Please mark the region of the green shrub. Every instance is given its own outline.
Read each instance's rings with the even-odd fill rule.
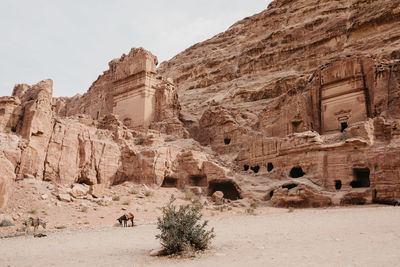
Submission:
[[[256,202],[252,202],[250,205],[250,206],[252,209],[256,209],[258,207],[258,203]]]
[[[172,195],[170,202],[165,206],[161,208],[162,212],[162,218],[159,217],[157,223],[157,228],[162,232],[155,237],[160,240],[162,246],[168,255],[194,250],[194,251],[206,249],[210,242],[215,236],[213,227],[209,232],[206,228],[208,221],[201,222],[202,215],[201,213],[202,205],[197,201],[187,205],[180,205],[179,208],[174,204],[175,199]]]
[[[199,200],[199,197],[193,193],[193,192],[188,189],[185,189],[184,191],[185,195],[184,199],[190,201],[195,201]]]
[[[0,227],[5,227],[14,226],[14,224],[10,221],[6,219],[2,220],[0,223]]]
[[[151,190],[146,190],[144,193],[144,194],[146,197],[150,197],[154,195],[154,192]]]

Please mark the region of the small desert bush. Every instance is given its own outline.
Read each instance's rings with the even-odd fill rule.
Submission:
[[[185,189],[184,191],[185,195],[184,199],[190,201],[195,201],[199,200],[199,197],[193,193],[193,192],[188,189]]]
[[[250,208],[252,207],[246,209],[246,213],[253,215],[255,215],[255,211],[254,208]]]
[[[14,224],[10,221],[6,219],[2,220],[0,223],[0,227],[5,227],[14,226]]]
[[[135,195],[139,193],[139,190],[135,188],[131,190],[130,189],[129,194],[131,194]]]
[[[219,212],[223,212],[227,210],[231,210],[231,208],[224,204],[224,205],[217,206],[216,205],[215,210],[221,211]]]
[[[168,255],[190,251],[205,250],[209,245],[211,239],[215,237],[214,229],[208,230],[206,229],[208,221],[201,222],[202,215],[201,213],[202,205],[197,201],[187,205],[180,205],[178,208],[174,203],[175,199],[172,195],[169,203],[165,206],[161,208],[162,212],[162,218],[159,217],[157,223],[157,228],[162,232],[155,237],[160,240],[162,246]]]
[[[63,229],[68,228],[64,225],[57,225],[56,224],[55,229],[60,229],[58,230]]]
[[[88,206],[82,206],[80,210],[82,212],[87,213],[88,211]]]
[[[258,203],[256,202],[252,202],[250,205],[250,206],[252,209],[256,209],[258,207]]]
[[[29,210],[28,213],[33,215],[37,215],[38,212],[37,209],[31,209],[33,210]]]
[[[154,192],[150,190],[146,190],[144,193],[145,196],[148,197],[153,196]]]
[[[131,201],[130,200],[126,200],[121,204],[126,205],[127,205],[127,206],[131,204]]]
[[[112,197],[112,200],[115,201],[119,201],[120,200],[120,196],[118,195],[116,195]]]
[[[288,210],[289,213],[295,212],[293,211],[295,210],[294,207],[289,207]]]
[[[224,203],[222,200],[218,199],[215,201],[215,205],[218,206],[225,204]]]

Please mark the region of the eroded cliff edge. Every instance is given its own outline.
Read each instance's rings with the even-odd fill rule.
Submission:
[[[400,197],[400,122],[400,1],[280,1],[272,2],[265,11],[236,23],[225,32],[191,47],[156,69],[157,58],[145,49],[133,49],[126,55],[109,63],[109,69],[99,76],[85,95],[71,98],[52,98],[52,80],[46,80],[35,85],[16,85],[11,97],[0,98],[1,131],[1,154],[0,208],[5,206],[15,179],[34,178],[60,184],[84,183],[93,186],[99,184],[109,186],[127,181],[177,187],[196,187],[206,194],[220,189],[230,199],[245,197],[268,200],[275,206],[319,206],[373,202],[390,203]]]

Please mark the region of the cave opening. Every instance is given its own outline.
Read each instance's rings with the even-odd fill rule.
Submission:
[[[270,172],[273,170],[274,166],[272,162],[268,162],[267,167],[267,171]]]
[[[250,170],[249,169],[249,164],[248,166],[247,164],[243,166],[243,170],[246,171]]]
[[[260,166],[256,165],[257,166],[253,166],[250,168],[254,173],[258,173],[260,169]]]
[[[212,181],[209,183],[208,194],[211,196],[214,192],[219,191],[223,192],[224,196],[224,198],[228,199],[233,200],[241,199],[241,196],[236,186],[233,182],[229,181]]]
[[[92,185],[93,185],[93,184],[92,180],[91,182],[89,178],[85,177],[80,177],[77,181],[77,183],[81,184],[90,185],[88,186]]]
[[[354,168],[353,171],[354,176],[354,180],[350,183],[350,186],[353,188],[359,188],[370,187],[370,172],[369,168]]]
[[[272,198],[274,194],[274,190],[272,190],[269,192],[269,196]]]
[[[293,167],[290,172],[290,177],[295,178],[299,178],[303,176],[304,176],[305,173],[304,172],[301,167]]]
[[[340,180],[336,180],[335,183],[335,188],[336,190],[340,190],[342,187],[342,181]]]
[[[283,185],[282,188],[287,188],[289,190],[298,186],[297,184],[286,184],[288,185]]]
[[[346,122],[342,122],[341,125],[341,132],[345,132],[343,131],[348,127],[348,123]]]
[[[191,186],[206,187],[207,185],[207,179],[206,175],[191,175],[189,178],[189,185]]]
[[[170,188],[177,188],[178,186],[178,179],[173,177],[165,177],[162,183],[161,187]]]
[[[224,143],[225,145],[229,145],[231,141],[231,138],[224,138]]]

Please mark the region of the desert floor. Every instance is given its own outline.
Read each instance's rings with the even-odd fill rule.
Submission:
[[[20,237],[0,239],[0,266],[166,266],[364,266],[400,266],[400,226],[400,208],[388,206],[363,206],[357,207],[318,209],[297,209],[292,212],[275,212],[255,216],[251,215],[240,215],[229,217],[208,217],[210,225],[215,228],[216,237],[212,244],[211,249],[192,258],[184,258],[152,257],[148,255],[151,250],[159,247],[159,243],[154,237],[158,232],[154,222],[140,222],[137,226],[125,228],[109,226],[105,227],[81,227],[58,230],[47,230],[47,238]]]

